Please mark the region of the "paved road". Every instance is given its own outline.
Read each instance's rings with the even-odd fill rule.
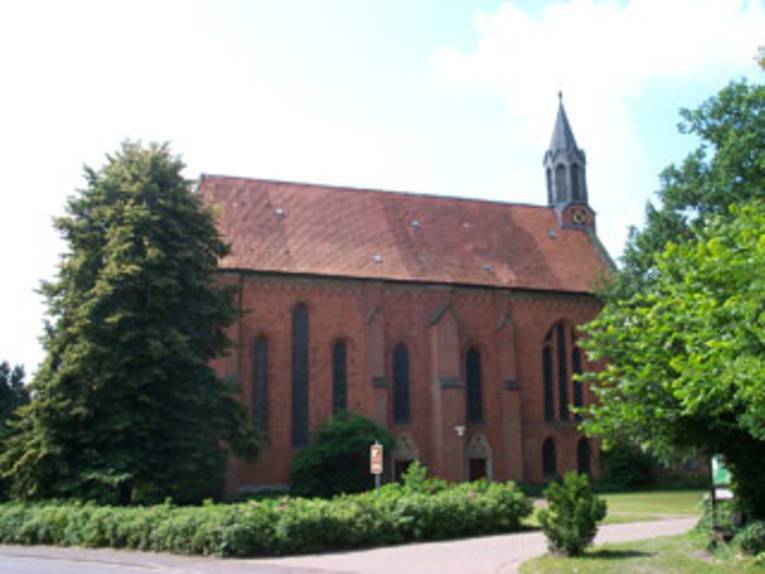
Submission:
[[[539,532],[492,536],[455,541],[414,544],[349,552],[270,559],[237,560],[109,550],[97,550],[42,547],[0,546],[0,574],[277,574],[409,574],[514,574],[521,562],[545,552],[544,536]],[[598,544],[680,534],[691,528],[696,522],[696,517],[602,526],[596,540]]]

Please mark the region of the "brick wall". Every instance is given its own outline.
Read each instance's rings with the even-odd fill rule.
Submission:
[[[457,481],[466,477],[466,451],[474,435],[483,434],[491,451],[491,470],[494,480],[542,481],[542,441],[551,436],[556,439],[558,470],[576,469],[578,434],[573,421],[544,422],[542,344],[548,331],[558,322],[565,321],[569,352],[575,327],[595,317],[600,306],[592,296],[515,292],[506,290],[275,275],[228,272],[222,279],[239,284],[242,319],[229,333],[237,348],[214,364],[219,374],[238,377],[242,385],[242,399],[251,406],[255,339],[262,335],[268,338],[268,431],[269,445],[254,464],[234,459],[229,464],[227,489],[230,494],[243,487],[288,483],[290,462],[296,451],[291,445],[291,313],[296,304],[304,303],[308,309],[310,326],[309,369],[309,426],[314,429],[332,413],[332,349],[338,338],[347,341],[348,408],[389,426],[395,435],[410,437],[421,460],[440,476]],[[392,424],[392,351],[398,343],[404,343],[409,351],[411,421],[407,425]],[[465,355],[472,346],[481,352],[484,421],[467,424],[465,408]],[[467,425],[465,436],[459,438],[454,426]],[[597,448],[593,448],[593,470],[597,469]],[[556,394],[558,386],[557,369],[554,373]]]

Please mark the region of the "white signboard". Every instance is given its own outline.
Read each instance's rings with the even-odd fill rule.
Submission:
[[[374,475],[381,475],[383,472],[383,447],[380,443],[376,443],[370,446],[370,473]]]

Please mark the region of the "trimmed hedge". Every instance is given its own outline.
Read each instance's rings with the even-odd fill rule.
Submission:
[[[115,507],[67,502],[31,503],[8,503],[0,506],[0,543],[74,545],[89,547],[104,547],[241,557],[293,554],[399,543],[418,540],[433,540],[513,531],[519,529],[521,520],[532,513],[532,504],[514,483],[488,483],[479,480],[421,492],[395,484],[385,485],[378,494],[374,492],[336,497],[330,500],[294,498],[287,497],[242,503],[179,507],[169,504],[147,507]]]

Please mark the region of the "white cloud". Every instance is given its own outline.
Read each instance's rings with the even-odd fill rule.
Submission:
[[[447,81],[500,94],[504,99],[509,120],[521,144],[544,150],[548,143],[552,125],[553,96],[560,88],[579,143],[588,153],[588,178],[592,204],[599,213],[599,233],[612,253],[620,253],[626,234],[626,222],[638,223],[648,194],[656,189],[656,172],[674,158],[656,158],[641,133],[630,105],[640,98],[657,98],[690,82],[718,87],[724,82],[752,70],[756,47],[764,41],[765,13],[762,3],[731,0],[634,0],[630,2],[574,0],[551,4],[531,16],[510,0],[494,12],[478,14],[474,22],[479,37],[473,50],[464,52],[444,47],[435,56],[438,74]],[[542,168],[536,165],[511,177],[523,201],[538,201]],[[667,125],[667,131],[674,131],[674,122]]]
[[[3,191],[0,195],[0,256],[6,278],[0,286],[0,359],[24,364],[32,371],[43,357],[37,338],[42,332],[43,304],[36,290],[42,278],[52,278],[59,253],[65,249],[52,227],[52,217],[63,213],[65,200],[82,183],[80,167],[85,163],[97,167],[123,138],[168,141],[188,164],[187,177],[196,178],[201,172],[396,188],[432,188],[429,159],[417,143],[372,118],[322,108],[322,100],[302,78],[276,71],[278,55],[259,52],[249,43],[251,31],[235,25],[242,7],[234,3],[157,2],[137,0],[123,3],[97,1],[0,3],[0,152],[3,169]]]

